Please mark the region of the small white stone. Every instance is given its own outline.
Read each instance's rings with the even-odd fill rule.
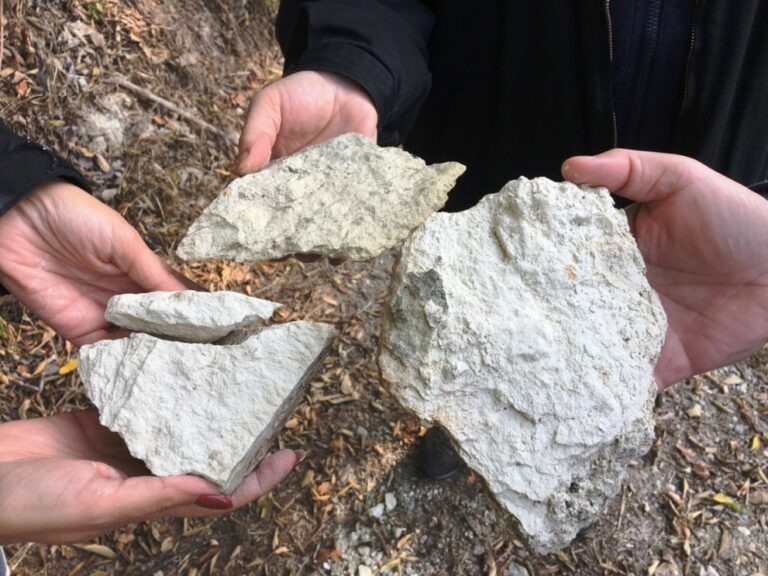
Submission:
[[[371,568],[367,566],[363,565],[360,565],[359,564],[357,574],[358,572],[358,576],[372,576],[373,572]]]
[[[369,139],[351,132],[276,161],[257,172],[235,180],[206,209],[192,225],[178,247],[178,255],[184,260],[221,258],[243,261],[273,259],[298,253],[310,253],[356,260],[368,260],[400,242],[429,216],[445,204],[448,193],[465,167],[455,162],[427,166],[424,161],[396,147],[379,147]]]
[[[189,290],[185,291],[154,292],[116,295],[109,300],[105,316],[106,320],[118,326],[134,331],[169,337],[180,341],[205,343],[217,340],[240,328],[271,317],[280,304],[229,291],[208,292]]]
[[[395,495],[392,491],[385,494],[385,503],[387,512],[394,510],[397,504],[397,500]]]
[[[373,517],[378,519],[381,518],[384,513],[384,504],[381,504],[381,503],[374,506],[369,509],[369,515]]]

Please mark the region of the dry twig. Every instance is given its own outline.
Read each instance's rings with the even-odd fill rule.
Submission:
[[[157,95],[143,87],[137,85],[120,75],[114,74],[111,78],[112,82],[133,92],[140,96],[158,104],[182,117],[192,123],[222,138],[228,144],[235,146],[237,145],[237,138],[233,135],[226,132],[198,118],[193,114],[172,102]]]

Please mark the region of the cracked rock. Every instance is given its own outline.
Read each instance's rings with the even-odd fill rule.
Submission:
[[[280,304],[229,291],[208,292],[190,290],[188,291],[166,292],[161,291],[137,294],[124,294],[111,297],[104,318],[116,325],[133,331],[144,332],[188,342],[206,343],[215,341],[237,330],[261,320],[269,319]]]
[[[98,408],[102,424],[121,435],[133,456],[142,459],[153,473],[159,476],[197,474],[215,483],[225,493],[230,494],[265,455],[274,434],[279,431],[300,398],[304,385],[333,339],[335,331],[330,325],[298,321],[265,328],[239,345],[222,345],[176,342],[136,333],[121,340],[104,340],[81,348],[79,370],[89,396]]]
[[[608,191],[541,179],[521,179],[508,183],[500,193],[485,197],[476,207],[458,214],[436,213],[406,241],[394,278],[380,356],[381,370],[399,401],[429,423],[439,424],[448,432],[467,464],[483,476],[500,507],[513,515],[535,549],[548,553],[566,546],[582,528],[593,522],[607,500],[618,492],[629,461],[646,453],[653,439],[652,407],[657,392],[652,373],[666,333],[666,317],[657,296],[646,281],[644,264],[622,211],[614,209]]]
[[[358,260],[369,260],[405,239],[409,233],[445,204],[448,193],[465,168],[460,164],[452,162],[428,166],[420,159],[394,147],[382,148],[361,135],[350,133],[306,149],[294,155],[275,161],[256,173],[234,180],[220,196],[212,202],[190,228],[178,248],[178,255],[185,260],[222,258],[240,261],[275,259],[298,253],[307,253]]]

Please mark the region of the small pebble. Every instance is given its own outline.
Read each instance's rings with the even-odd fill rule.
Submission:
[[[375,518],[381,518],[384,512],[384,504],[377,504],[369,509],[369,515]]]
[[[358,576],[372,576],[373,572],[371,568],[367,566],[363,565],[359,565],[361,566],[358,566]]]
[[[395,495],[392,491],[385,494],[385,503],[387,511],[393,511],[397,504],[397,500]]]

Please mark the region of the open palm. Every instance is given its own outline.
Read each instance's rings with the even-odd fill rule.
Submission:
[[[77,345],[115,336],[103,317],[108,300],[116,294],[160,290],[179,290],[194,287],[193,283],[177,274],[147,247],[136,230],[116,212],[77,187],[61,181],[53,181],[41,187],[0,218],[0,237],[4,246],[0,258],[0,281],[30,309],[60,334]]]
[[[211,501],[223,510],[238,507],[272,489],[295,465],[298,456],[293,450],[283,450],[265,459],[255,471],[245,479],[231,497],[221,496],[213,484],[197,476],[154,477],[149,475],[142,462],[131,457],[120,437],[99,424],[96,409],[71,412],[51,417],[0,424],[0,544],[24,541],[59,543],[83,541],[124,524],[160,516],[198,516],[211,514]],[[208,498],[207,508],[196,504],[201,495]]]
[[[728,364],[756,352],[768,339],[768,202],[748,189],[691,159],[676,155],[620,150],[614,150],[595,157],[575,157],[564,164],[564,176],[573,181],[608,187],[614,193],[638,202],[627,209],[630,226],[646,263],[648,280],[659,295],[669,319],[668,334],[655,372],[661,388],[692,375]]]

